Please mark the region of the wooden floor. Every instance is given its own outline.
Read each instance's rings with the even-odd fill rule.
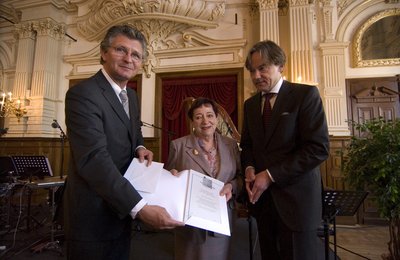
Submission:
[[[66,259],[65,255],[61,255],[53,250],[45,250],[35,253],[32,249],[42,242],[46,245],[49,240],[51,227],[49,220],[49,209],[47,204],[33,208],[32,215],[35,219],[32,223],[30,231],[27,231],[27,222],[23,221],[23,217],[19,222],[18,210],[11,216],[9,225],[4,226],[3,211],[0,215],[0,259],[11,259],[15,260],[36,259],[47,259],[51,260]],[[342,260],[358,260],[363,259],[378,260],[382,259],[381,254],[388,254],[389,229],[387,225],[338,225],[336,230],[338,258]],[[132,242],[132,247],[136,253],[141,253],[139,258],[131,258],[135,259],[166,260],[173,259],[173,236],[169,233],[159,235],[155,234],[139,237],[133,237]],[[249,245],[248,241],[249,227],[247,220],[241,217],[235,224],[232,238],[233,246],[233,257],[229,260],[244,260],[249,259]],[[261,260],[258,244],[253,243],[254,255],[253,260]],[[65,245],[63,242],[62,230],[59,230],[57,238],[61,243],[61,250],[65,253]],[[252,221],[252,232],[253,242],[257,238],[256,222]],[[154,245],[164,245],[158,251]],[[333,237],[331,236],[329,241],[333,242]],[[323,250],[323,244],[321,241],[321,250]],[[149,252],[148,247],[154,249]],[[329,259],[333,259],[332,255]],[[332,243],[331,247],[333,251]]]
[[[387,244],[389,240],[388,226],[337,226],[337,245],[338,259],[343,260],[357,260],[364,259],[377,260],[382,259],[380,255],[388,253]],[[6,250],[0,250],[0,259],[9,259],[18,260],[37,259],[62,260],[66,258],[51,250],[44,250],[39,253],[33,253],[32,248],[40,238],[48,237],[48,233],[44,232],[37,237],[33,232],[27,234],[24,232],[17,232],[16,237],[16,243],[13,247],[11,242],[13,235],[9,234],[0,240],[0,245],[6,246]],[[243,228],[240,236],[239,234],[235,237],[237,244],[234,256],[231,260],[244,260],[249,259],[248,253],[247,240],[246,223],[243,223]],[[172,246],[171,245],[159,252],[152,251],[150,256],[148,250],[143,250],[143,259],[158,260],[168,260],[173,258],[171,250]],[[151,242],[151,247],[155,248],[155,240],[160,244],[161,242],[166,245],[174,240],[167,234],[165,234],[153,240],[149,239],[140,239],[141,243],[146,243]],[[260,260],[259,248],[255,247],[253,260]],[[136,246],[142,247],[138,241],[134,241]],[[65,245],[61,244],[61,249],[65,252]],[[334,259],[332,253],[329,259]],[[334,247],[331,245],[332,251]],[[331,236],[331,243],[333,241]],[[138,258],[131,258],[133,260]]]
[[[341,260],[351,260],[368,259],[375,260],[382,259],[381,255],[388,253],[389,230],[389,226],[381,226],[359,225],[354,226],[337,226],[337,245],[339,246],[337,249],[338,255]],[[359,255],[354,254],[349,252],[350,251],[359,254]],[[330,247],[333,249],[333,246]]]

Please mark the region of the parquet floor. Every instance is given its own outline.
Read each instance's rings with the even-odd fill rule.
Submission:
[[[388,254],[388,248],[387,244],[389,240],[389,226],[355,225],[357,226],[337,226],[337,244],[339,247],[337,249],[338,255],[341,260],[356,260],[365,259],[378,260],[382,259],[381,254]],[[356,255],[345,250],[349,250],[360,255]],[[345,248],[344,249],[340,248],[341,247]]]

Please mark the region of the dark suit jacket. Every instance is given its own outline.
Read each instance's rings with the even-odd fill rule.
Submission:
[[[140,109],[136,94],[132,89],[127,89],[130,109],[130,121],[127,116],[120,101],[109,83],[100,70],[92,77],[69,89],[66,95],[66,122],[71,151],[71,158],[68,173],[68,181],[64,197],[65,213],[65,229],[67,238],[74,240],[95,241],[115,239],[121,236],[122,232],[130,232],[131,218],[129,214],[135,205],[140,201],[141,197],[131,184],[122,176],[134,156],[136,147],[143,144],[140,120]]]
[[[303,231],[317,228],[321,220],[321,180],[319,166],[328,157],[329,149],[329,137],[325,115],[321,99],[317,88],[312,86],[290,83],[285,80],[278,94],[272,111],[271,128],[264,132],[261,110],[261,94],[259,93],[247,100],[244,105],[244,120],[241,138],[241,158],[243,170],[248,166],[255,166],[256,173],[268,169],[275,182],[266,190],[255,205],[254,210],[256,215],[265,202],[266,193],[270,193],[281,218],[288,227],[295,231]]]

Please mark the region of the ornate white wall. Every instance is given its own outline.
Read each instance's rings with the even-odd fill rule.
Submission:
[[[28,109],[27,117],[19,122],[13,117],[6,121],[9,131],[8,136],[58,136],[58,132],[50,127],[53,118],[57,118],[62,126],[64,122],[64,97],[70,80],[88,77],[99,69],[99,41],[110,26],[121,23],[131,24],[143,31],[149,41],[149,57],[142,71],[142,120],[154,124],[156,107],[156,75],[162,73],[243,68],[244,60],[248,49],[259,40],[270,39],[279,43],[288,55],[288,62],[284,74],[287,79],[297,81],[300,75],[303,81],[318,86],[325,105],[330,133],[334,135],[348,135],[345,79],[350,78],[392,76],[399,73],[400,65],[353,68],[352,63],[352,40],[358,28],[370,17],[380,11],[400,8],[399,0],[369,0],[234,0],[224,1],[182,0],[178,1],[146,0],[3,0],[0,5],[0,15],[6,18],[0,20],[0,89],[9,90],[24,99],[24,104]],[[241,97],[246,100],[254,91],[248,72],[244,70]],[[144,136],[154,136],[154,131],[149,128],[144,128]]]

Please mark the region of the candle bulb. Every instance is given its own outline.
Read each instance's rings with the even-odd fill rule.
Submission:
[[[1,111],[3,111],[3,107],[5,102],[5,97],[6,95],[3,91],[2,95],[2,99],[0,112]]]

